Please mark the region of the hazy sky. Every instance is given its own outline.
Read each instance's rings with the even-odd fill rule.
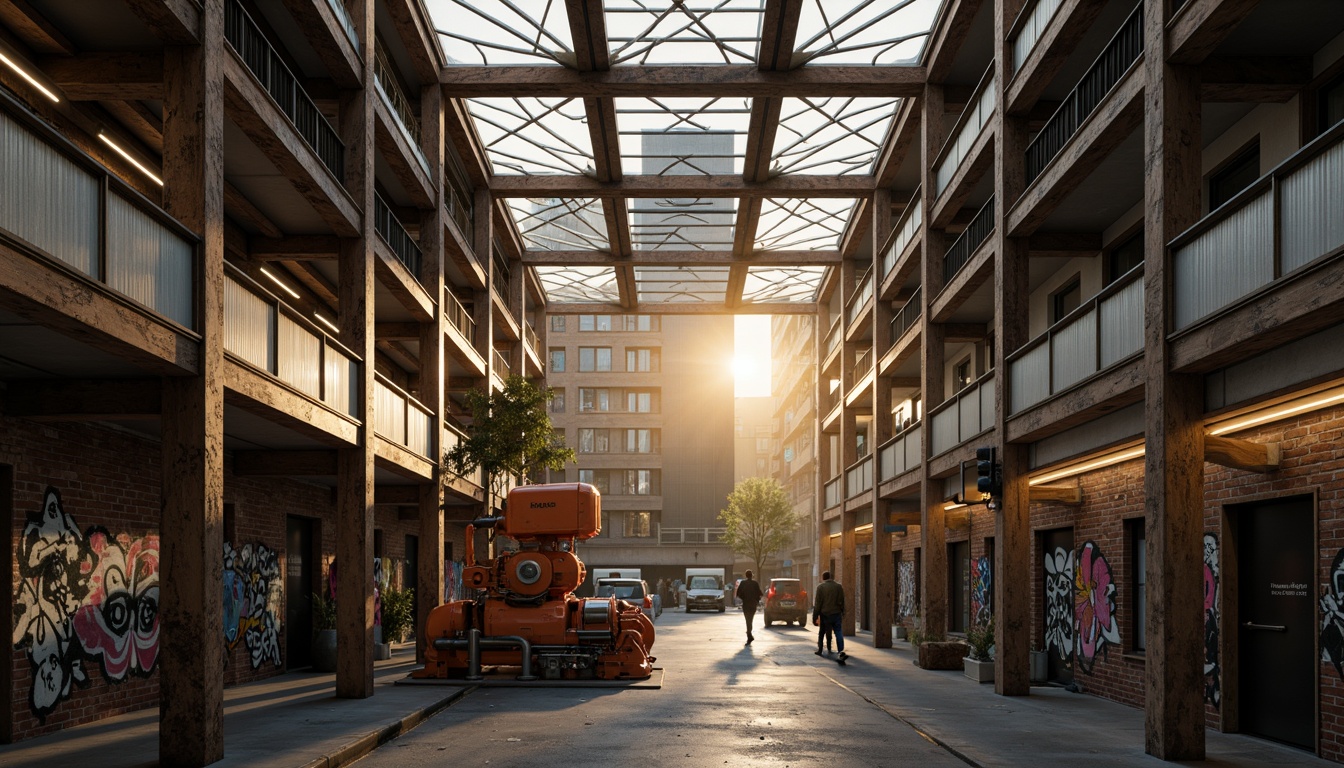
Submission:
[[[740,315],[735,317],[735,351],[732,363],[735,379],[735,397],[758,397],[769,396],[772,372],[771,361],[770,315]]]

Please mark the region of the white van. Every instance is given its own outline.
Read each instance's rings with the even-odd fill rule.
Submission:
[[[686,581],[687,591],[685,612],[696,610],[716,610],[721,613],[726,610],[724,587],[725,568],[686,568]]]

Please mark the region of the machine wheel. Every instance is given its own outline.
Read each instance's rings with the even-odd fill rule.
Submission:
[[[723,605],[718,608],[718,612],[723,613],[724,613],[726,609]]]

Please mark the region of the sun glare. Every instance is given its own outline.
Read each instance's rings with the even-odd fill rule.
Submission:
[[[736,318],[735,353],[730,362],[735,384],[735,397],[769,397],[772,377],[769,320],[769,316],[741,316]]]

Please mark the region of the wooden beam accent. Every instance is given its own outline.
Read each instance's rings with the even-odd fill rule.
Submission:
[[[1299,95],[1313,78],[1313,66],[1311,57],[1299,56],[1295,57],[1258,57],[1208,58],[1201,67],[1201,100],[1206,102],[1284,103]]]
[[[437,81],[438,74],[446,63],[437,35],[433,19],[427,17],[424,3],[416,0],[386,0],[383,5],[391,18],[398,37],[408,52],[417,77],[422,83],[432,83]]]
[[[1092,420],[1143,400],[1144,374],[1142,360],[1135,359],[1103,375],[1094,377],[1062,394],[1026,409],[1008,418],[1006,440],[1012,442],[1031,442]]]
[[[560,98],[569,97],[709,97],[732,98],[852,96],[857,97],[910,97],[921,93],[926,73],[922,67],[821,66],[801,68],[783,72],[765,72],[752,65],[685,65],[618,66],[606,71],[583,72],[555,66],[447,66],[440,77],[447,98],[535,96]]]
[[[35,54],[41,55],[48,54],[73,55],[77,52],[75,47],[62,31],[53,25],[26,0],[0,0],[0,25],[6,28],[22,40]]]
[[[198,43],[201,26],[201,5],[193,0],[126,0],[126,5],[167,45],[194,45]]]
[[[970,507],[949,510],[945,514],[945,526],[947,530],[958,532],[965,532],[970,530],[971,522]]]
[[[350,41],[343,25],[327,3],[310,0],[283,0],[283,4],[293,18],[336,86],[342,89],[354,89],[360,87],[362,65],[360,59],[360,53]]]
[[[158,417],[161,412],[161,378],[147,379],[112,379],[108,380],[74,379],[35,382],[21,380],[11,381],[3,395],[3,412],[7,415],[42,421],[89,421],[118,418]]]
[[[421,165],[417,157],[420,148],[412,145],[400,123],[400,118],[394,115],[381,97],[375,100],[375,144],[380,155],[386,160],[389,167],[410,198],[410,203],[418,209],[432,208],[435,200],[434,191],[425,167]]]
[[[465,169],[469,180],[474,188],[488,187],[492,177],[492,166],[482,147],[483,143],[477,133],[465,100],[459,99],[444,99],[444,129]],[[450,72],[451,68],[444,71]]]
[[[233,452],[233,473],[238,476],[270,477],[315,476],[335,476],[337,467],[337,452],[333,449],[314,449],[312,450],[242,450]]]
[[[225,359],[225,403],[239,407],[327,444],[353,444],[358,439],[359,427],[347,417],[342,417],[318,402],[294,392],[278,382],[241,363]]]
[[[754,266],[829,266],[839,264],[842,258],[839,251],[752,251],[742,259],[727,251],[635,250],[627,257],[605,251],[525,251],[521,260],[525,266],[558,265],[581,266],[643,265],[662,266],[686,266],[731,265],[740,260],[748,260]]]
[[[931,32],[931,37],[926,44],[926,52],[924,60],[928,63],[927,81],[931,83],[941,83],[947,80],[951,70],[962,51],[963,46],[973,27],[974,20],[984,0],[951,0],[945,4],[944,13],[939,15],[936,26]]]
[[[308,260],[312,259],[333,260],[337,258],[339,251],[339,238],[329,235],[296,235],[292,236],[262,237],[249,237],[248,244],[249,254],[252,259],[257,261]]]
[[[269,217],[258,208],[237,188],[226,180],[224,188],[225,202],[225,209],[227,214],[253,226],[265,236],[276,238],[282,237],[284,233]]]
[[[1057,257],[1071,258],[1083,255],[1095,255],[1100,253],[1103,247],[1100,233],[1036,232],[1028,240],[1029,256],[1035,258]]]
[[[420,340],[420,328],[418,323],[412,322],[376,322],[375,327],[375,336],[380,341],[403,340]]]
[[[988,336],[988,326],[984,324],[970,323],[943,323],[945,341],[949,343],[966,343],[984,341]]]
[[[872,223],[870,211],[872,206],[870,196],[863,196],[856,201],[852,214],[841,236],[839,251],[842,259],[856,259],[862,247],[866,244],[871,248],[871,244],[867,236],[871,229]]]
[[[609,43],[605,25],[605,13],[601,0],[564,0],[574,48],[576,68],[581,72],[604,71],[610,69]]]
[[[414,505],[418,503],[420,490],[417,485],[389,485],[381,484],[374,487],[374,504],[379,505]]]
[[[106,52],[85,53],[74,57],[56,56],[44,57],[38,61],[39,70],[53,83],[59,87],[63,95],[73,101],[108,101],[163,100],[163,55],[158,51],[150,53]]]
[[[895,182],[896,176],[910,151],[915,146],[920,134],[920,109],[922,102],[918,97],[912,97],[903,102],[897,113],[891,135],[880,151],[875,167],[875,188],[890,188]]]
[[[1168,60],[1173,64],[1201,64],[1233,30],[1260,4],[1260,0],[1188,0],[1171,21],[1166,34],[1166,47],[1169,52]]]
[[[622,197],[631,198],[706,197],[843,198],[867,196],[873,189],[874,178],[865,176],[781,176],[761,182],[748,182],[738,175],[649,175],[627,176],[620,182],[602,182],[587,176],[576,175],[518,176],[493,177],[490,189],[495,198],[558,197]]]
[[[1076,506],[1082,504],[1082,490],[1078,485],[1031,485],[1028,494],[1030,502],[1039,503],[1056,503]]]
[[[801,302],[789,303],[751,302],[732,307],[719,303],[673,304],[654,303],[628,307],[606,303],[554,303],[549,308],[549,314],[621,314],[636,312],[644,314],[673,315],[800,314],[816,314],[818,304]]]
[[[336,293],[336,286],[312,264],[305,261],[282,261],[281,263],[305,288],[316,296],[335,314],[334,308],[340,305]]]
[[[1211,435],[1205,435],[1204,440],[1204,461],[1222,466],[1260,473],[1267,473],[1278,469],[1281,461],[1281,446],[1278,442],[1264,443],[1257,443],[1245,440]]]
[[[1056,10],[1023,62],[1018,62],[1017,69],[1006,89],[1007,113],[1019,115],[1031,109],[1037,102],[1041,94],[1063,66],[1106,4],[1106,0],[1064,0]]]

